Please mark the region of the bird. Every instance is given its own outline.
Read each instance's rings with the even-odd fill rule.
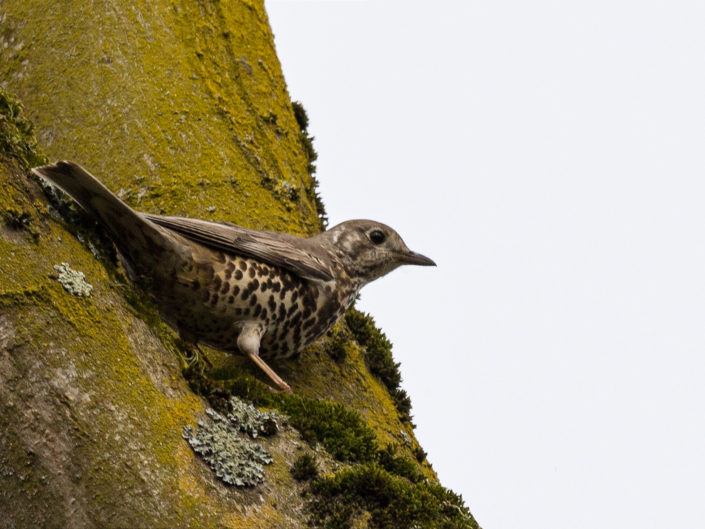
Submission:
[[[353,303],[362,287],[403,265],[437,266],[430,258],[410,250],[399,235],[387,225],[370,220],[349,220],[308,238],[277,232],[256,230],[225,222],[217,222],[174,216],[164,216],[135,211],[81,166],[70,161],[60,161],[53,164],[32,168],[33,173],[62,190],[101,225],[115,245],[128,276],[153,299],[163,319],[187,342],[206,345],[229,353],[246,355],[269,377],[278,391],[292,393],[291,388],[264,360],[291,357],[326,332]]]

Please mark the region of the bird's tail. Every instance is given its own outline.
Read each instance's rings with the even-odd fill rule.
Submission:
[[[140,253],[149,251],[152,255],[160,250],[167,250],[173,243],[163,230],[148,220],[141,214],[130,207],[111,192],[91,174],[77,164],[67,161],[60,161],[54,164],[33,168],[32,172],[63,190],[85,210],[102,224],[122,254],[139,267]]]

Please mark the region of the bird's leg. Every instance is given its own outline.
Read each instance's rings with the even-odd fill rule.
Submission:
[[[256,324],[246,324],[238,337],[237,342],[238,348],[260,367],[281,391],[288,393],[293,393],[289,385],[280,377],[276,373],[271,367],[269,367],[259,355],[259,349],[262,330],[260,326]]]

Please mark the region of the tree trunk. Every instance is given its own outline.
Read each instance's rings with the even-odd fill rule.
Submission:
[[[23,102],[24,115],[11,95],[0,93],[0,371],[0,527],[304,527],[309,517],[301,492],[307,487],[293,479],[289,468],[302,451],[315,454],[323,470],[339,467],[325,450],[311,450],[290,425],[262,443],[275,459],[265,470],[265,483],[253,488],[228,487],[197,457],[182,436],[184,426],[196,427],[209,403],[192,391],[182,374],[183,347],[144,297],[129,284],[102,236],[76,210],[49,203],[39,183],[29,175],[29,168],[49,160],[70,159],[83,165],[132,206],[147,212],[229,221],[249,227],[309,235],[321,229],[304,132],[293,113],[262,1],[175,0],[93,1],[0,0],[0,85]],[[304,398],[334,400],[358,411],[374,432],[376,445],[395,444],[407,455],[419,450],[409,422],[401,420],[389,391],[366,367],[363,348],[346,341],[346,358],[334,360],[325,339],[304,351],[300,358],[276,365],[278,370]],[[209,350],[205,353],[217,369],[259,374],[243,359]],[[93,289],[82,297],[62,277],[62,263],[81,273]],[[434,473],[426,462],[419,470],[433,481]]]

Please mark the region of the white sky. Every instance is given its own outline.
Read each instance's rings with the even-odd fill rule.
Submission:
[[[360,309],[371,312],[391,340],[413,403],[417,434],[444,484],[462,495],[484,529],[705,528],[705,1],[580,1],[266,1],[290,94],[307,108],[319,157],[318,178],[332,224],[351,218],[374,218],[395,227],[411,248],[437,260],[438,268],[404,268],[363,289]]]

